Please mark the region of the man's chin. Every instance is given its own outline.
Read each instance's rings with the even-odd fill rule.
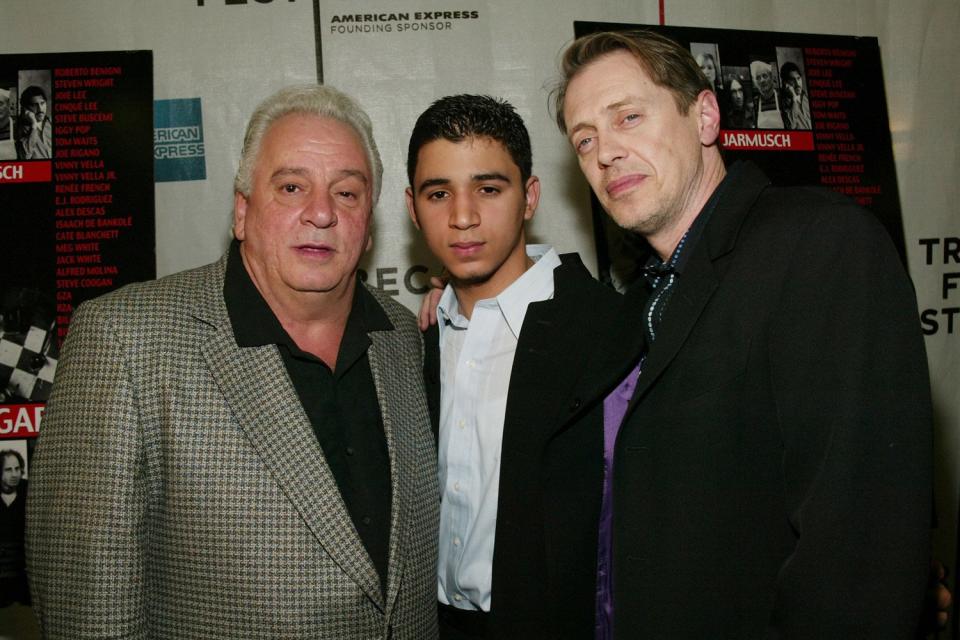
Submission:
[[[486,272],[465,272],[460,274],[456,274],[451,272],[450,277],[451,284],[455,287],[467,287],[480,285],[489,281],[493,274]]]

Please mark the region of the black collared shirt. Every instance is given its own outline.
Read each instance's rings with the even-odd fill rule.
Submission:
[[[647,260],[642,270],[645,278],[641,281],[651,292],[646,302],[642,316],[648,347],[655,341],[659,325],[662,320],[678,279],[681,275],[720,198],[725,185],[728,181],[726,175],[710,197],[698,215],[681,238],[667,262],[662,261],[654,250]],[[736,164],[732,171],[738,171]]]
[[[382,586],[386,584],[389,543],[391,500],[390,463],[379,405],[367,354],[370,343],[368,331],[393,330],[392,324],[381,307],[358,280],[351,309],[339,349],[335,372],[318,358],[301,350],[286,332],[252,281],[243,264],[238,242],[234,241],[230,248],[224,286],[224,298],[237,344],[242,348],[275,344],[336,481],[349,514],[379,574]]]

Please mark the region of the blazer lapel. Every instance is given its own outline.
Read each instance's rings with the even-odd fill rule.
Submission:
[[[383,598],[376,570],[355,530],[338,488],[285,369],[281,357],[274,346],[238,348],[227,323],[204,345],[203,354],[240,427],[290,501],[331,558],[379,607],[383,608]]]
[[[575,394],[584,373],[581,363],[591,358],[596,345],[585,344],[582,340],[570,342],[567,338],[571,330],[570,323],[580,323],[582,315],[576,306],[584,304],[584,300],[572,292],[530,304],[525,317],[512,368],[506,415],[512,427],[505,425],[503,448],[512,447],[536,459],[544,442],[567,425],[583,403]],[[538,432],[531,429],[531,425],[541,425],[545,428]],[[581,326],[581,330],[588,331],[588,327]]]
[[[645,348],[645,338],[642,326],[642,308],[647,296],[646,290],[638,283],[638,288],[625,295],[618,306],[609,311],[616,317],[616,324],[604,340],[595,345],[584,372],[577,384],[572,395],[574,403],[580,402],[582,406],[570,417],[574,417],[589,407],[590,402],[602,399],[619,384],[638,362]]]
[[[389,553],[385,608],[389,619],[397,597],[406,560],[403,550],[407,548],[409,500],[416,489],[409,484],[418,475],[411,465],[424,463],[417,458],[415,434],[406,432],[408,427],[419,422],[415,417],[426,413],[420,395],[413,391],[420,386],[415,382],[421,373],[422,366],[418,359],[398,346],[399,337],[391,330],[369,332],[371,343],[367,354],[377,393],[391,465],[391,484],[392,488]]]
[[[718,286],[718,282],[708,251],[695,249],[683,273],[671,298],[659,330],[658,338],[649,349],[628,411],[632,409],[674,358],[685,341],[711,296]]]
[[[656,341],[650,348],[628,411],[632,410],[675,357],[687,338],[720,282],[719,259],[733,251],[741,227],[752,205],[770,182],[752,163],[738,162],[731,167],[723,184],[719,188],[723,189],[700,239],[692,252],[667,308]]]

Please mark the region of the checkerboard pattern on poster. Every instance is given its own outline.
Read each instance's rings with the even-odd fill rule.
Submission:
[[[45,402],[49,396],[57,361],[55,357],[43,354],[48,335],[48,330],[37,326],[31,326],[26,334],[7,332],[0,337],[0,390],[4,390],[28,401]]]

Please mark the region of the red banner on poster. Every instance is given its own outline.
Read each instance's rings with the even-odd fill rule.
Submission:
[[[28,403],[26,404],[0,404],[0,439],[23,438],[35,438],[39,430],[45,407],[45,403]]]
[[[724,149],[737,150],[773,150],[796,151],[814,151],[814,140],[812,131],[780,131],[736,130],[723,130],[721,134],[721,144]]]
[[[0,162],[0,183],[14,183],[47,182],[51,181],[52,173],[52,165],[51,161],[42,161],[38,162],[32,161],[30,162]]]

